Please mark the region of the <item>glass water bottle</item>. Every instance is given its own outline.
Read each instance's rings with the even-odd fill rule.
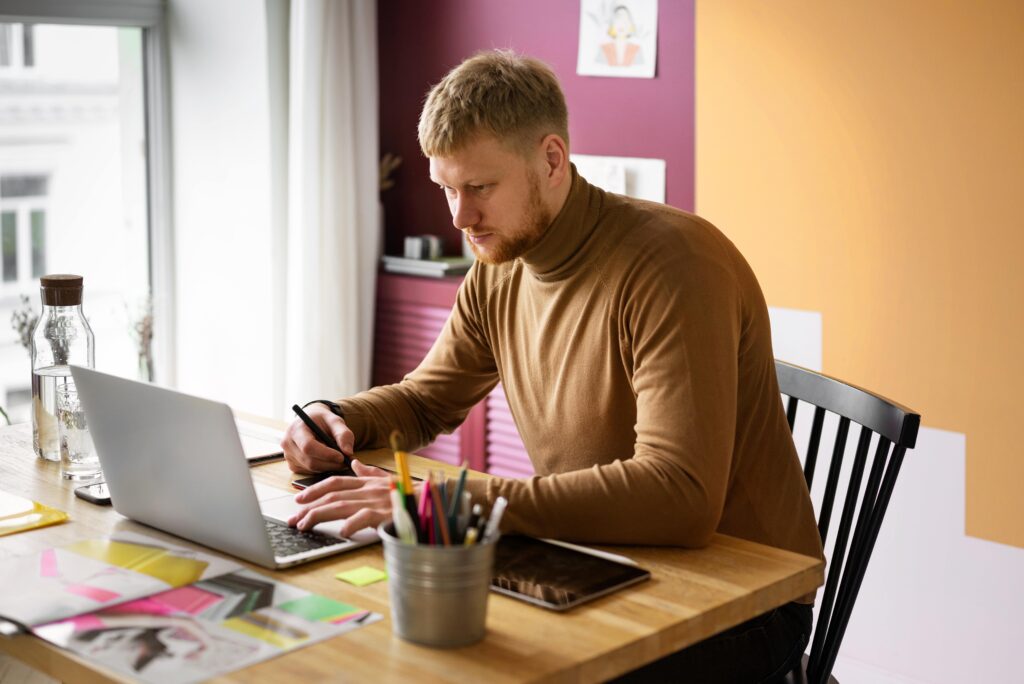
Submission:
[[[32,397],[33,445],[38,457],[52,461],[60,461],[60,449],[56,416],[58,391],[60,387],[73,384],[69,364],[94,368],[94,334],[82,311],[83,281],[82,275],[46,275],[41,278],[42,311],[32,335]]]

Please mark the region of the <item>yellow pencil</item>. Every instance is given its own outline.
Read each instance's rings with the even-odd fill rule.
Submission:
[[[396,466],[401,481],[402,489],[407,495],[411,495],[414,491],[411,477],[408,465],[407,454],[399,448],[399,444],[400,434],[397,430],[393,430],[390,436],[390,443],[394,454]]]

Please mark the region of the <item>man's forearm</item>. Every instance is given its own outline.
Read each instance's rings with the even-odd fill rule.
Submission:
[[[717,527],[722,505],[723,494],[685,471],[681,466],[666,459],[648,457],[616,462],[583,470],[524,479],[497,478],[467,481],[466,486],[476,500],[491,504],[499,495],[508,498],[509,505],[502,524],[502,531],[588,543],[611,543],[665,545],[699,547],[706,545]]]
[[[345,420],[355,436],[357,450],[388,447],[390,434],[397,429],[402,436],[402,449],[413,450],[430,442],[434,436],[420,419],[407,393],[402,391],[400,384],[373,388],[337,402],[345,415]]]

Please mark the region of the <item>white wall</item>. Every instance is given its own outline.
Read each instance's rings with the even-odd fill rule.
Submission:
[[[274,325],[271,279],[270,126],[265,3],[242,0],[170,0],[168,13],[171,75],[174,215],[176,240],[177,386],[184,391],[226,401],[237,409],[267,415],[276,414],[272,398],[272,332]]]

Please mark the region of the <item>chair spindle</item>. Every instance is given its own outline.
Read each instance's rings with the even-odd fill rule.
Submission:
[[[850,423],[850,418],[842,417],[839,422],[822,505],[822,509],[819,515],[819,531],[823,546],[826,540],[836,491],[843,460]]]
[[[805,479],[809,491],[811,489],[813,478],[822,431],[824,418],[826,412],[824,408],[816,407],[814,414],[808,448],[805,459],[804,469]]]

